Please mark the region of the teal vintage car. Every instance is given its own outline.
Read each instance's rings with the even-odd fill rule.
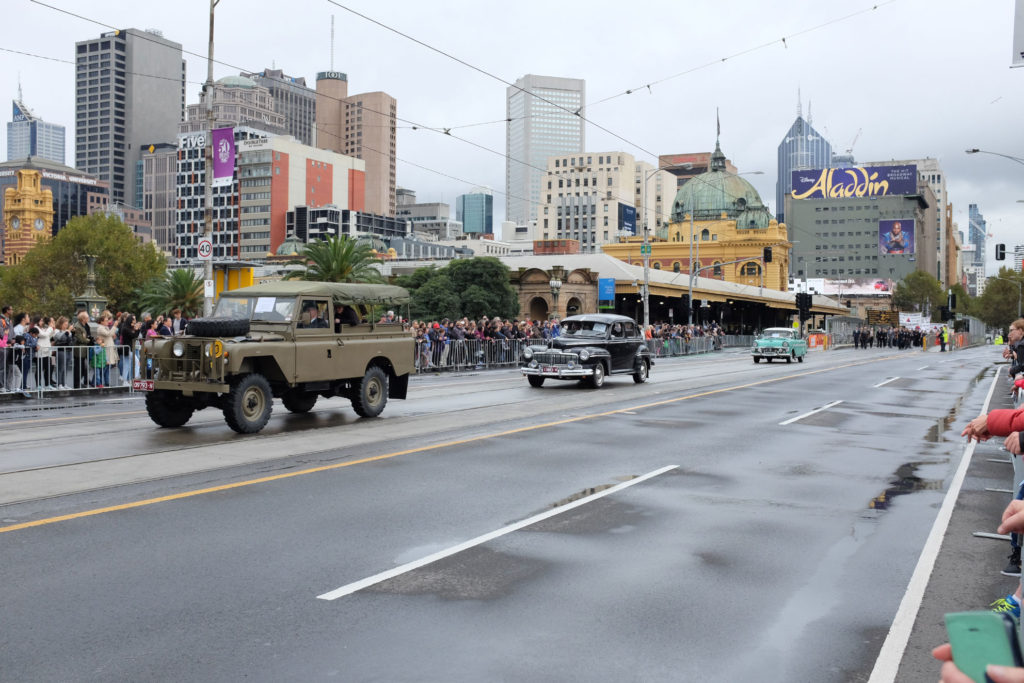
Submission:
[[[799,362],[803,362],[808,349],[807,341],[801,338],[797,330],[789,328],[767,328],[757,338],[752,349],[753,362],[758,364],[763,357],[768,363],[777,358],[784,358],[789,364],[795,359]]]

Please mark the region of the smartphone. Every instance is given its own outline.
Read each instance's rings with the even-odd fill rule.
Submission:
[[[1014,618],[1007,614],[988,611],[949,613],[945,614],[945,623],[952,650],[953,661],[959,669],[975,683],[988,683],[990,680],[985,673],[986,666],[990,664],[1015,667],[1024,667],[1024,663]]]

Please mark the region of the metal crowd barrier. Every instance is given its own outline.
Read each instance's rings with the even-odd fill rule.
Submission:
[[[108,363],[105,350],[101,355],[99,346],[52,346],[46,356],[40,355],[38,348],[32,358],[27,358],[21,349],[11,347],[0,349],[0,394],[27,393],[37,398],[56,393],[86,391],[98,388],[107,388],[131,390],[131,380],[138,375],[138,359],[137,350],[121,345],[115,347],[119,358],[115,364]]]
[[[417,373],[468,370],[481,370],[502,367],[517,367],[524,348],[532,343],[537,343],[541,340],[513,339],[509,340],[495,339],[469,339],[463,340],[447,339],[440,343],[417,339],[415,350],[415,367]]]

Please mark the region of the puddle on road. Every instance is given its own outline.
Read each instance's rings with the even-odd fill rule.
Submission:
[[[895,480],[891,482],[891,486],[869,502],[869,509],[886,510],[895,497],[923,490],[941,490],[943,485],[942,480],[926,480],[916,476],[916,471],[919,466],[933,463],[913,462],[901,465],[895,472]]]
[[[558,508],[569,504],[616,486],[620,483],[636,479],[639,475],[628,475],[617,478],[617,482],[587,488],[570,496],[549,505],[548,509]]]

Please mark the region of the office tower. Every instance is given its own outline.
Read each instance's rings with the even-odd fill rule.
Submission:
[[[315,135],[316,91],[307,87],[305,78],[285,75],[282,70],[272,69],[265,69],[260,73],[241,73],[240,75],[269,90],[272,100],[274,110],[284,117],[284,123],[287,133],[306,145],[315,145]]]
[[[562,78],[526,74],[507,89],[506,186],[506,211],[505,220],[524,225],[537,218],[537,208],[541,202],[541,183],[546,173],[549,158],[561,155],[582,153],[585,147],[585,81],[581,79]]]
[[[104,33],[98,38],[76,43],[76,114],[75,167],[110,183],[110,203],[140,205],[142,198],[136,197],[138,165],[141,153],[153,141],[173,142],[177,137],[178,124],[185,116],[185,65],[180,44],[166,39],[156,30],[123,29]]]
[[[974,247],[973,260],[971,264],[975,266],[984,267],[986,254],[985,252],[987,233],[987,224],[983,216],[979,210],[977,204],[969,204],[969,241]]]
[[[805,120],[802,114],[802,105],[798,102],[798,115],[778,147],[777,155],[778,163],[778,172],[776,194],[776,217],[779,222],[785,222],[785,199],[792,190],[792,172],[796,170],[829,168],[832,163],[832,146],[812,127],[810,113]]]
[[[464,234],[487,235],[493,235],[493,197],[491,191],[486,188],[475,188],[472,192],[458,196],[456,200],[456,220],[462,223]]]
[[[316,84],[316,147],[364,160],[366,167],[365,212],[394,217],[397,209],[396,187],[396,127],[397,101],[382,91],[348,95],[347,74],[334,71],[318,72]]]
[[[13,111],[12,121],[7,124],[7,161],[25,159],[29,157],[46,159],[63,165],[65,157],[65,126],[48,123],[35,116],[24,103],[19,92],[19,99],[12,101]]]

